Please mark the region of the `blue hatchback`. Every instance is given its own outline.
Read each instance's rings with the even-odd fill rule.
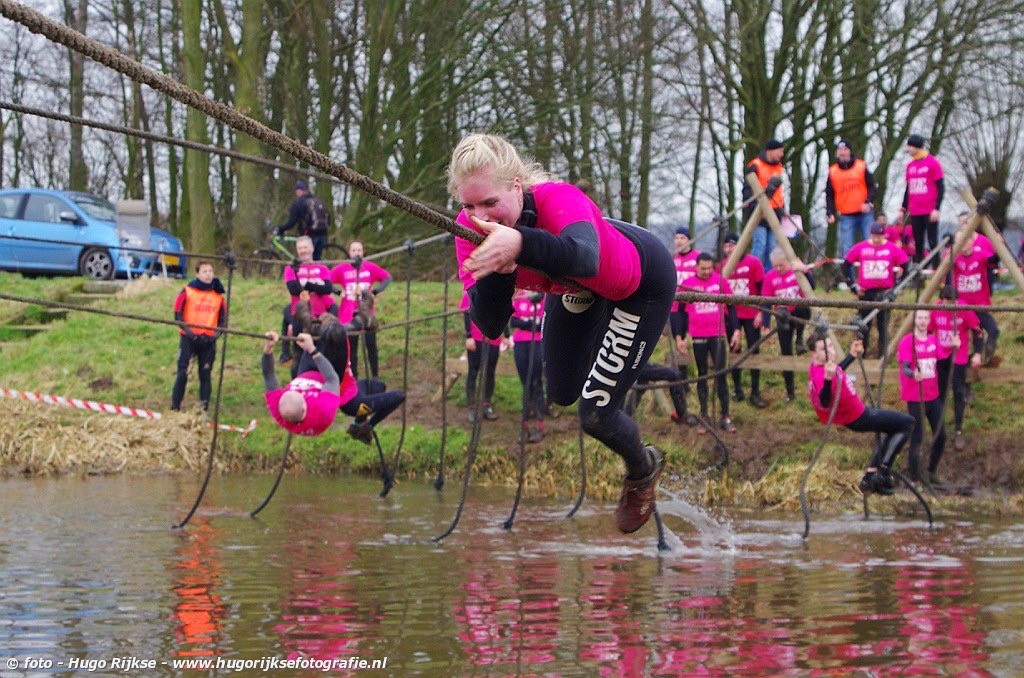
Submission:
[[[165,231],[154,228],[150,229],[150,251],[133,251],[129,248],[142,246],[142,238],[130,231],[119,233],[115,220],[116,214],[114,205],[105,199],[86,193],[37,189],[0,189],[0,269],[31,274],[78,274],[92,278],[106,280],[116,276],[139,275],[149,272],[162,273],[184,277],[187,271],[181,240]]]

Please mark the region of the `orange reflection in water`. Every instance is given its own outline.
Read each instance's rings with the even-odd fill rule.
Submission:
[[[174,608],[174,617],[177,622],[175,637],[178,643],[177,655],[184,657],[216,655],[221,638],[222,624],[227,612],[227,606],[215,591],[222,579],[223,566],[215,556],[214,544],[219,533],[209,523],[208,519],[196,518],[188,532],[182,534],[182,545],[180,549],[180,559],[175,566],[173,590],[178,600]]]

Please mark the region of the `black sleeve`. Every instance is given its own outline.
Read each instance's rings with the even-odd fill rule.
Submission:
[[[469,311],[463,313],[464,326],[465,338],[471,338],[472,335],[471,330],[471,319]]]
[[[182,325],[185,336],[192,337],[194,334],[190,326],[186,325]],[[184,322],[183,314],[183,310],[181,311],[175,311],[174,317],[177,322]]]
[[[333,291],[333,286],[332,281],[328,280],[320,283],[307,282],[303,285],[303,289],[314,293],[324,295],[331,294]]]
[[[517,276],[514,272],[509,274],[493,273],[479,280],[468,292],[470,299],[470,312],[473,322],[488,339],[499,339],[514,311],[511,303]]]
[[[532,331],[536,331],[540,329],[537,323],[536,323],[530,318],[519,318],[514,316],[509,320],[511,328]]]
[[[826,179],[825,193],[826,209],[826,216],[832,216],[836,214],[834,195],[834,189],[830,179]]]
[[[940,210],[944,196],[945,189],[945,185],[944,178],[941,178],[936,181],[936,188],[937,192],[935,210]]]
[[[819,400],[822,406],[827,408],[832,406],[832,386],[834,379],[825,379],[819,392]]]
[[[685,338],[688,330],[688,317],[684,311],[678,310],[670,313],[670,326],[673,337]]]
[[[277,390],[280,386],[275,371],[275,364],[273,355],[264,353],[263,352],[261,362],[261,369],[264,382],[264,387],[266,392]]]
[[[286,231],[290,229],[301,222],[305,212],[305,200],[300,198],[293,201],[290,207],[288,221],[279,227],[279,230]]]
[[[576,222],[565,227],[557,236],[541,229],[522,226],[515,227],[522,236],[522,250],[516,262],[554,277],[591,277],[597,274],[599,253],[597,233],[594,225],[588,222]]]
[[[382,280],[378,282],[376,286],[371,290],[374,295],[377,295],[384,291],[390,284],[392,282],[392,278],[389,274],[389,276]]]
[[[854,362],[855,358],[851,355],[847,354],[844,358],[839,364],[839,367],[845,371],[849,368],[850,365]]]
[[[903,199],[901,205],[904,210],[908,209],[909,201],[909,195],[908,188],[905,188]]]
[[[867,202],[874,203],[877,192],[877,184],[871,171],[865,167],[865,183],[867,187]]]
[[[731,337],[732,333],[739,329],[739,323],[735,305],[733,304],[726,304],[726,329],[729,336]]]
[[[292,296],[297,296],[303,291],[303,287],[298,280],[290,280],[286,283],[286,287]]]
[[[903,375],[912,378],[914,377],[914,370],[911,363],[908,361],[904,361],[900,363],[900,369]]]

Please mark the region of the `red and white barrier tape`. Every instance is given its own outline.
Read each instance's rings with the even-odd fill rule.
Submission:
[[[117,414],[146,419],[158,420],[162,418],[161,413],[143,409],[95,401],[22,391],[0,387],[0,397],[19,398],[31,402],[62,406],[110,414]],[[247,427],[243,427],[220,424],[219,429],[240,433],[245,436],[256,428],[258,420],[252,419]]]

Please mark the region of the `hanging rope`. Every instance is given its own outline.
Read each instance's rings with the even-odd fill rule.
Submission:
[[[483,371],[478,374],[477,382],[474,386],[475,415],[472,430],[463,476],[462,490],[455,515],[449,527],[441,534],[433,538],[433,542],[438,543],[451,534],[455,529],[461,517],[468,492],[468,487],[473,466],[479,447],[479,441],[482,428],[483,412],[482,383],[486,378]],[[483,340],[477,350],[481,351],[481,368],[485,371],[489,358],[489,350],[495,350],[488,341]]]
[[[444,281],[442,311],[442,331],[440,361],[441,377],[441,414],[442,418],[438,473],[434,482],[435,491],[440,491],[444,485],[444,467],[448,428],[447,415],[447,396],[445,388],[447,381],[447,360],[448,326],[449,311],[448,310],[450,281],[450,262],[454,257],[445,253],[443,257],[443,277]],[[450,236],[445,236],[450,240],[446,242],[454,242]]]
[[[376,430],[373,428],[372,433],[376,448],[378,452],[381,469],[382,488],[379,497],[385,498],[394,485],[394,475],[389,471],[383,451]]]
[[[833,396],[833,401],[821,440],[801,478],[799,493],[799,499],[805,524],[802,539],[807,540],[810,530],[810,512],[806,496],[806,484],[813,469],[820,458],[833,430],[833,421],[837,410],[842,388],[837,384]]]
[[[408,394],[408,384],[411,324],[410,320],[411,308],[411,284],[413,273],[413,261],[415,249],[415,243],[410,239],[406,242],[407,252],[405,316],[405,324],[403,358],[403,393]],[[392,463],[393,473],[397,474],[400,456],[406,434],[407,424],[407,398],[402,401],[400,436],[394,454]],[[386,496],[386,492],[382,492],[381,497]],[[446,238],[448,234],[443,234]]]
[[[214,430],[208,455],[206,472],[199,491],[191,508],[187,514],[178,524],[174,525],[172,529],[181,529],[188,523],[198,508],[206,491],[212,473],[214,457],[219,431],[219,419],[223,382],[227,353],[228,337],[226,333],[222,342],[220,363],[213,418]],[[230,314],[234,267],[234,261],[231,259],[226,261],[228,268],[228,280],[225,298],[225,328],[230,324]]]
[[[543,392],[539,394],[534,392],[534,370],[540,368],[534,364],[536,345],[540,342],[536,335],[536,330],[531,328],[531,341],[528,349],[527,364],[527,378],[524,385],[524,406],[520,416],[521,426],[518,444],[517,487],[512,508],[509,516],[503,524],[504,530],[511,530],[518,507],[521,500],[525,480],[527,425],[526,412],[529,406],[536,407],[538,398]],[[536,328],[540,324],[537,315],[538,303],[533,303],[532,308],[531,320]],[[540,414],[538,410],[537,414],[538,418]]]
[[[278,472],[274,482],[268,494],[262,502],[254,509],[249,514],[251,518],[255,518],[258,513],[259,513],[267,506],[274,495],[279,485],[285,470],[293,435],[290,431],[287,436],[285,447],[279,466]]]
[[[574,504],[564,518],[568,519],[572,518],[580,508],[586,495],[587,477],[584,434],[582,425],[578,425],[578,442],[580,465],[580,489]]]

